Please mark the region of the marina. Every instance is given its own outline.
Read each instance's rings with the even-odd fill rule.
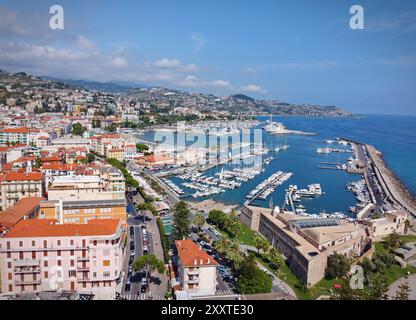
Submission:
[[[289,127],[298,128],[306,131],[317,132],[318,136],[292,135],[275,135],[263,130],[263,152],[249,159],[256,163],[260,173],[248,181],[236,181],[241,182],[241,187],[227,188],[211,185],[226,191],[206,196],[222,203],[242,205],[247,201],[246,195],[276,171],[293,172],[296,176],[296,184],[307,186],[313,181],[317,181],[325,192],[325,196],[321,196],[297,199],[297,195],[293,198],[294,208],[304,210],[309,214],[315,214],[319,215],[326,212],[341,213],[348,217],[356,217],[356,212],[361,210],[357,196],[346,188],[348,183],[365,179],[367,185],[375,185],[369,189],[370,199],[376,199],[376,207],[383,204],[383,198],[377,194],[377,181],[372,173],[365,173],[365,158],[360,144],[355,144],[346,138],[334,139],[334,135],[341,137],[347,134],[363,141],[372,141],[372,137],[360,135],[355,131],[357,120],[351,119],[314,119],[299,117],[287,117],[284,121]],[[196,190],[180,185],[187,179],[180,179],[179,176],[188,174],[188,178],[199,174],[218,179],[221,170],[226,173],[235,169],[245,170],[256,166],[252,164],[246,167],[236,153],[234,159],[206,165],[203,169],[199,168],[192,173],[188,173],[190,167],[179,167],[175,169],[178,173],[173,175],[168,179],[185,191],[183,197],[192,197]],[[285,194],[290,184],[285,182],[267,197],[266,201],[259,198],[252,201],[252,205],[270,207],[270,202],[277,203],[285,203]],[[322,143],[329,145],[337,145],[336,148],[350,149],[355,152],[336,152],[325,154],[316,153],[317,148],[322,148]],[[277,148],[286,145],[291,145],[283,152],[276,152]],[[261,129],[268,117],[259,117],[264,122],[256,127]],[[220,160],[228,158],[228,152],[224,151]],[[323,170],[317,166],[330,167],[334,170]],[[359,121],[372,125],[364,119]],[[209,184],[202,183],[209,187]]]

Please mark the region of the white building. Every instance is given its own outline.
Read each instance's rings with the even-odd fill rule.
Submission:
[[[216,269],[219,264],[200,247],[191,240],[177,240],[175,243],[178,253],[177,280],[179,283],[181,288],[175,292],[176,296],[179,298],[187,297],[189,299],[206,296],[214,296],[216,292],[217,280],[217,276]]]

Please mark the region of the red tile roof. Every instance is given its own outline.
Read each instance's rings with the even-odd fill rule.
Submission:
[[[120,223],[119,219],[90,219],[87,224],[57,224],[57,221],[52,219],[31,219],[27,220],[22,220],[3,237],[8,238],[35,237],[55,237],[78,236],[103,236],[115,234]]]
[[[34,172],[28,173],[27,172],[23,173],[17,173],[13,172],[11,173],[7,173],[4,175],[3,175],[1,180],[6,181],[41,181],[42,179],[42,174],[38,172]]]
[[[42,165],[42,170],[47,170],[66,171],[75,171],[77,167],[77,165],[75,164],[71,165],[67,164],[63,164],[54,162],[50,163],[46,163]]]
[[[37,206],[38,207],[43,198],[39,197],[26,197],[28,198],[23,198],[18,201],[14,206],[7,209],[0,215],[0,226],[4,227],[12,227],[19,221],[34,210]]]
[[[191,240],[187,239],[188,240],[176,240],[175,243],[181,263],[184,267],[205,266],[216,266],[220,264],[215,260]]]
[[[29,128],[25,127],[18,127],[16,128],[4,128],[2,131],[2,132],[7,133],[29,133],[31,130]]]

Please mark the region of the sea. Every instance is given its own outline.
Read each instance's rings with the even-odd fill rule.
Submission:
[[[344,171],[318,168],[326,163],[345,163],[352,153],[317,154],[316,149],[322,147],[329,147],[338,148],[338,144],[326,145],[325,140],[333,140],[337,138],[348,138],[373,145],[382,152],[387,164],[399,178],[412,194],[416,196],[416,116],[376,115],[363,115],[356,118],[339,118],[288,116],[273,116],[273,122],[283,122],[287,129],[316,133],[316,135],[275,135],[262,131],[265,146],[272,149],[285,144],[290,145],[288,149],[277,153],[273,151],[262,158],[273,157],[271,163],[264,167],[264,172],[244,184],[240,188],[207,197],[226,203],[241,205],[246,201],[246,195],[261,182],[277,171],[292,172],[293,176],[281,186],[264,201],[260,200],[253,201],[253,205],[266,207],[283,206],[285,197],[285,189],[290,185],[296,185],[300,188],[306,188],[310,184],[317,183],[321,185],[324,195],[309,199],[304,198],[301,203],[309,214],[341,212],[348,214],[348,208],[355,205],[355,196],[345,188],[348,182],[359,180],[360,176],[355,174],[351,174]],[[205,175],[212,176],[223,170],[255,166],[252,162],[236,160],[231,163],[219,166],[206,171]],[[183,189],[190,196],[195,191],[182,186],[183,181],[174,176],[169,179]],[[152,132],[147,132],[139,138],[152,142],[154,137]],[[269,117],[257,117],[262,123],[256,128],[261,128]],[[186,197],[191,201],[200,201],[205,198]]]

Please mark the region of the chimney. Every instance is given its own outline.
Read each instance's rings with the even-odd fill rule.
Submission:
[[[194,265],[197,265],[197,261],[198,260],[194,259]]]
[[[203,265],[203,259],[200,259],[200,265]]]
[[[210,264],[210,258],[207,259],[207,264]]]

